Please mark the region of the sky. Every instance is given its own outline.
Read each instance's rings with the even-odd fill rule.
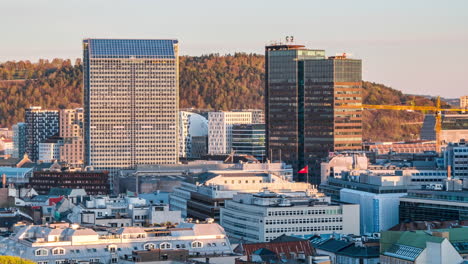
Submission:
[[[40,58],[69,58],[73,60],[82,57],[82,38],[175,38],[179,40],[181,55],[199,55],[213,53],[227,54],[237,52],[264,53],[264,46],[274,41],[282,41],[286,36],[293,35],[297,44],[303,44],[310,48],[325,49],[329,57],[344,52],[363,60],[363,80],[385,84],[409,94],[437,95],[453,98],[468,94],[468,0],[435,1],[431,0],[307,0],[301,1],[249,0],[226,1],[222,0],[22,0],[0,0],[0,62],[11,60],[26,60],[36,61]]]

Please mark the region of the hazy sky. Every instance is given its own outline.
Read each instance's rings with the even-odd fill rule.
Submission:
[[[266,43],[283,39],[287,35],[293,35],[297,43],[326,50],[328,55],[345,52],[363,60],[363,80],[379,82],[408,93],[439,95],[447,97],[457,97],[468,93],[468,0],[387,0],[322,0],[286,1],[240,0],[234,1],[212,0],[68,0],[0,0],[0,61],[28,59],[34,61],[40,58],[81,58],[81,39],[87,38],[178,38],[182,55],[197,55],[211,53],[231,53],[240,51],[262,53]]]

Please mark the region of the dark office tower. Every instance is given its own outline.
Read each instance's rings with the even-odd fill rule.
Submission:
[[[41,107],[31,107],[26,109],[25,116],[26,138],[26,152],[31,160],[35,162],[39,157],[39,143],[54,135],[59,132],[59,112],[55,110],[42,110]]]
[[[362,121],[361,110],[346,107],[350,105],[358,106],[362,103],[361,60],[348,59],[345,55],[326,58],[324,50],[309,50],[301,45],[275,45],[266,47],[266,57],[265,111],[267,130],[267,153],[270,159],[276,160],[280,159],[292,165],[296,171],[307,165],[311,168],[309,178],[312,184],[320,184],[319,168],[321,159],[325,158],[331,152],[349,150],[360,150],[362,143]]]
[[[85,163],[97,169],[105,169],[113,172],[123,168],[132,168],[140,164],[174,164],[178,162],[178,103],[179,99],[178,78],[178,40],[97,39],[87,39],[83,41],[84,47],[84,91]]]

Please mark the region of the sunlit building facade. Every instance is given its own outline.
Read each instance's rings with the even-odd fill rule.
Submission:
[[[360,150],[362,146],[362,119],[361,110],[357,108],[362,102],[361,60],[347,58],[345,54],[341,56],[325,57],[325,50],[310,50],[301,45],[275,45],[266,47],[266,56],[265,113],[267,137],[267,153],[271,160],[282,160],[293,165],[296,170],[308,165],[313,168],[318,168],[321,159],[327,156],[331,152],[347,150]],[[321,181],[318,172],[310,177],[312,183],[316,184]]]
[[[84,49],[84,92],[85,112],[84,121],[85,163],[98,169],[106,169],[111,170],[123,168],[131,168],[141,164],[174,164],[178,162],[178,101],[179,97],[178,82],[178,40],[101,39],[85,39],[83,43]]]

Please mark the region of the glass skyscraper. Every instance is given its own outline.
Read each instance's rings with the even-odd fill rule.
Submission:
[[[345,56],[325,57],[325,50],[310,50],[301,45],[274,45],[266,47],[265,62],[266,72],[265,95],[265,109],[267,140],[267,150],[270,160],[282,160],[292,165],[296,171],[307,165],[313,169],[309,177],[312,184],[319,184],[320,180],[319,168],[321,159],[326,157],[331,152],[347,150],[360,150],[362,146],[362,110],[348,107],[362,104],[361,60],[350,59]]]
[[[174,164],[178,162],[178,103],[179,99],[178,62],[178,40],[118,39],[85,39],[83,43],[84,51],[84,61],[85,149],[85,163],[97,169],[104,169],[111,170],[125,168],[132,168],[140,164]]]

